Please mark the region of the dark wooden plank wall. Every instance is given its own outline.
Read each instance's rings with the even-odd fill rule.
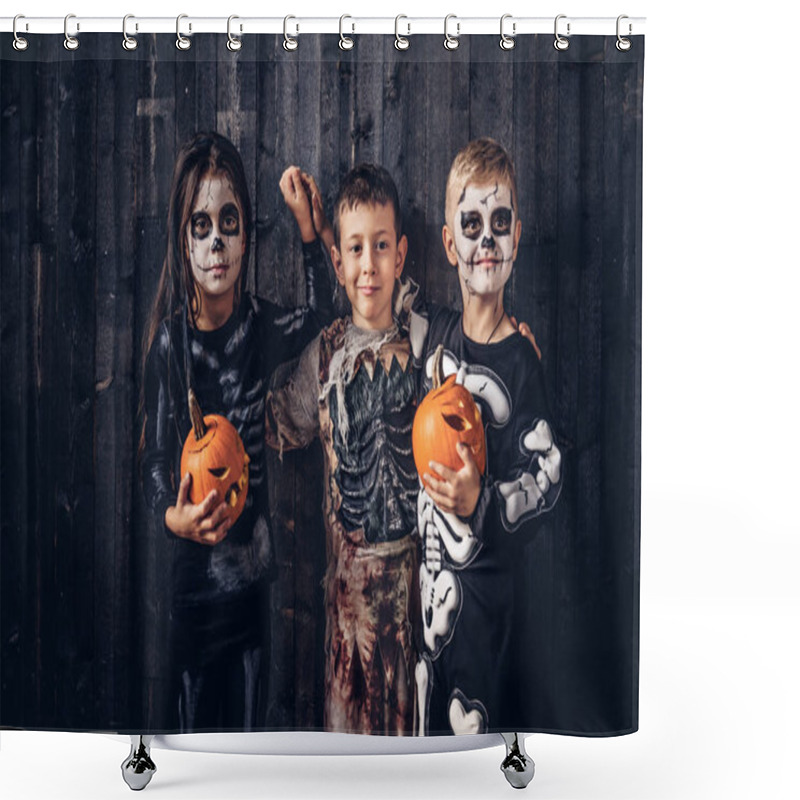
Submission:
[[[170,727],[166,653],[169,541],[147,530],[137,474],[138,410],[142,336],[163,257],[169,184],[177,146],[198,129],[216,128],[238,144],[247,170],[255,212],[255,244],[249,288],[288,306],[304,300],[298,237],[277,189],[282,169],[295,162],[318,177],[329,211],[340,175],[359,160],[380,161],[398,182],[410,246],[407,268],[433,302],[459,303],[457,277],[443,257],[441,242],[445,179],[453,153],[471,137],[491,134],[508,146],[517,166],[523,238],[507,296],[509,308],[531,323],[542,349],[553,411],[565,449],[567,479],[559,506],[524,553],[518,568],[527,588],[518,623],[531,632],[530,690],[520,711],[522,726],[534,716],[544,728],[573,719],[576,732],[610,719],[628,728],[636,713],[638,566],[638,508],[642,53],[619,54],[610,39],[577,38],[567,53],[555,53],[550,36],[521,40],[512,53],[501,53],[495,37],[469,37],[451,54],[433,36],[413,40],[410,54],[397,53],[391,37],[360,37],[351,53],[338,51],[335,37],[303,37],[297,53],[286,54],[280,37],[247,38],[240,54],[229,54],[222,36],[195,36],[191,51],[177,54],[172,37],[141,37],[138,51],[122,55],[117,36],[87,36],[76,55],[64,53],[59,37],[40,37],[29,54],[17,54],[2,42],[0,124],[2,303],[2,534],[0,723],[11,726],[85,728]],[[318,446],[269,461],[276,553],[267,720],[276,727],[321,725],[324,540],[321,521],[321,457]]]

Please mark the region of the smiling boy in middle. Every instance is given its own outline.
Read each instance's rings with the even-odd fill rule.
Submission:
[[[287,383],[267,396],[267,442],[277,449],[304,447],[319,435],[323,446],[325,469],[324,513],[327,543],[324,726],[330,731],[403,735],[413,733],[415,645],[412,626],[419,618],[418,559],[415,533],[418,481],[411,451],[411,430],[416,407],[414,370],[408,336],[394,317],[394,287],[402,272],[407,252],[396,186],[387,170],[366,163],[353,169],[342,181],[334,210],[334,246],[330,249],[336,275],[351,304],[351,316],[336,320],[307,347]]]

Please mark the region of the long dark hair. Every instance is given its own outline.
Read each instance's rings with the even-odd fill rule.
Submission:
[[[168,214],[168,241],[156,295],[143,339],[142,389],[139,412],[144,413],[144,366],[160,325],[163,321],[176,318],[184,312],[193,325],[201,303],[187,253],[186,240],[187,230],[199,187],[203,178],[209,175],[224,175],[230,180],[233,192],[241,207],[245,238],[240,274],[236,285],[234,309],[241,300],[242,287],[246,285],[252,230],[252,209],[244,167],[238,150],[230,140],[216,132],[201,132],[181,146],[176,159],[171,186]],[[144,427],[143,423],[139,449],[140,456],[144,445]]]

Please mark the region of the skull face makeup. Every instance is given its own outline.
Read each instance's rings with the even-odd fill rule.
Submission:
[[[521,229],[514,210],[511,187],[496,183],[489,185],[468,184],[460,197],[450,224],[453,241],[453,250],[447,249],[451,262],[458,265],[460,279],[471,295],[495,295],[502,289],[510,276]]]
[[[233,191],[230,180],[224,175],[209,173],[200,182],[186,232],[188,254],[194,279],[202,296],[219,297],[233,292],[240,275],[245,245],[241,207]]]

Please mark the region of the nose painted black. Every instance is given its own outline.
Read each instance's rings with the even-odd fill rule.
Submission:
[[[481,247],[487,249],[494,249],[495,245],[495,241],[493,237],[489,236],[482,238]]]
[[[224,245],[220,237],[216,237],[213,242],[211,247],[212,252],[217,252],[223,249]]]

